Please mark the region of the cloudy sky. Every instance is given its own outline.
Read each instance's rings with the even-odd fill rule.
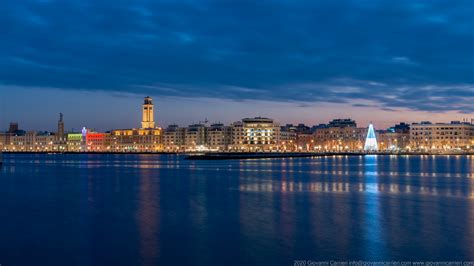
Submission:
[[[9,121],[17,121],[24,129],[54,129],[59,111],[65,114],[67,129],[88,126],[101,130],[139,126],[140,106],[143,96],[152,95],[156,104],[158,124],[165,126],[174,122],[183,125],[207,119],[212,122],[230,122],[246,116],[269,116],[283,123],[322,123],[336,117],[352,117],[362,125],[372,121],[379,127],[385,127],[399,121],[412,122],[422,120],[447,121],[474,117],[474,6],[473,0],[423,1],[412,0],[388,1],[357,0],[349,1],[309,1],[287,0],[264,1],[246,0],[187,1],[101,0],[21,0],[3,2],[0,20],[0,126],[5,129]]]

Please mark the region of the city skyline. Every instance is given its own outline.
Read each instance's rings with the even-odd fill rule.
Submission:
[[[79,131],[66,132],[64,114],[60,112],[56,132],[22,130],[17,123],[10,123],[8,131],[0,133],[0,150],[8,151],[51,152],[193,152],[209,151],[214,152],[287,152],[291,151],[308,152],[396,152],[470,152],[474,146],[474,119],[441,123],[433,123],[426,121],[410,124],[402,122],[385,130],[375,130],[372,121],[366,128],[350,118],[334,119],[326,123],[310,126],[301,123],[283,125],[269,117],[247,117],[228,124],[220,123],[210,123],[207,119],[184,127],[174,124],[163,128],[157,127],[155,117],[156,108],[152,97],[146,95],[142,102],[140,127],[126,128],[116,128],[105,132],[85,126]]]
[[[354,120],[361,126],[368,126],[371,121],[377,130],[386,129],[400,122],[413,123],[424,121],[439,122],[460,121],[472,119],[472,114],[411,112],[409,117],[405,112],[399,112],[370,110],[365,112],[357,112],[359,107],[353,107],[352,112],[336,107],[328,107],[323,104],[319,106],[302,106],[298,103],[284,103],[257,101],[230,101],[223,104],[207,98],[188,99],[184,100],[171,98],[171,102],[163,101],[164,105],[161,105],[160,97],[154,96],[154,101],[156,105],[155,117],[156,125],[163,128],[173,124],[184,126],[199,123],[207,119],[211,123],[221,123],[228,124],[239,120],[244,117],[254,117],[258,116],[269,117],[283,124],[296,124],[303,123],[310,126],[328,122],[333,119],[342,118],[350,118]],[[10,122],[19,123],[21,128],[27,130],[43,130],[55,132],[57,124],[57,115],[62,112],[65,116],[65,130],[79,132],[82,127],[92,128],[98,131],[106,131],[119,128],[139,128],[140,124],[137,118],[141,116],[141,108],[136,104],[142,99],[144,95],[124,94],[107,94],[103,92],[87,92],[88,103],[74,101],[76,92],[71,92],[51,90],[51,96],[58,96],[58,101],[44,100],[39,97],[13,97],[12,101],[6,101],[7,97],[2,97],[2,113],[0,117],[1,126],[0,131],[6,130]],[[96,109],[88,107],[100,105],[105,99],[110,100],[111,108],[99,110],[101,113],[95,113]],[[29,116],[23,116],[25,108],[32,108]],[[270,107],[258,108],[262,103],[270,103]],[[204,109],[201,114],[195,104]],[[19,99],[20,104],[16,105],[15,99]],[[279,113],[285,108],[286,114]],[[0,91],[0,95],[5,94],[4,90]],[[242,111],[241,106],[248,107]],[[66,97],[69,93],[73,96]],[[186,110],[182,113],[176,112]],[[317,112],[311,113],[314,109]]]
[[[0,17],[4,33],[0,47],[0,121],[4,127],[11,121],[16,121],[28,129],[54,129],[57,112],[64,112],[68,129],[87,126],[103,130],[122,127],[136,127],[135,118],[141,111],[135,107],[135,101],[145,95],[153,96],[157,105],[157,123],[164,127],[172,123],[186,125],[207,118],[211,121],[232,122],[242,117],[268,116],[284,123],[318,124],[339,117],[351,117],[363,125],[372,121],[377,128],[384,128],[399,121],[412,122],[427,120],[442,122],[472,117],[474,113],[474,78],[472,67],[474,63],[472,7],[469,1],[443,2],[410,1],[394,3],[390,1],[368,2],[364,1],[322,2],[275,1],[262,3],[241,1],[231,2],[209,1],[181,2],[156,1],[152,3],[139,1],[112,6],[106,1],[11,1],[4,4],[5,16]]]

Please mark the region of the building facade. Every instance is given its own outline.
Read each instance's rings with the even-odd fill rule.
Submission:
[[[188,126],[185,130],[185,143],[184,143],[186,152],[187,151],[202,151],[207,150],[207,130],[204,124],[193,124]]]
[[[474,145],[474,124],[466,122],[453,121],[450,123],[435,123],[435,124],[428,122],[415,123],[410,126],[410,146],[411,150],[428,151],[472,150]]]
[[[232,124],[232,150],[254,152],[267,151],[275,151],[279,150],[280,140],[280,125],[271,119],[262,117],[257,117],[253,118],[245,118],[238,122]]]
[[[117,152],[155,152],[163,150],[162,139],[162,128],[155,127],[154,114],[154,107],[151,97],[148,96],[144,98],[144,102],[142,106],[142,117],[141,128],[137,129],[122,129],[112,130],[109,137],[107,139],[111,146],[110,150]]]
[[[182,128],[177,125],[170,125],[164,130],[162,139],[163,143],[163,150],[166,152],[181,152],[185,150],[185,135],[186,129]]]
[[[320,151],[340,152],[347,151],[363,151],[365,141],[367,133],[367,128],[358,128],[356,122],[350,119],[336,119],[325,125],[323,124],[318,126],[315,130],[313,134],[314,139],[313,150]]]
[[[214,124],[212,124],[207,130],[207,145],[209,150],[211,151],[215,151],[219,152],[223,151],[227,151],[229,147],[232,143],[232,128],[229,126],[224,126],[224,124],[218,123]]]
[[[161,129],[157,128],[151,129],[128,129],[112,130],[111,133],[110,142],[113,147],[111,149],[117,152],[153,152],[162,151],[161,134]]]
[[[83,137],[82,133],[69,133],[65,136],[67,136],[67,151],[75,152],[86,151],[84,150],[83,149]]]

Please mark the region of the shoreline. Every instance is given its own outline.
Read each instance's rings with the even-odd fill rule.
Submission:
[[[186,160],[215,160],[238,159],[254,159],[277,158],[291,158],[314,157],[339,156],[353,156],[378,155],[413,156],[426,155],[435,156],[439,155],[443,156],[450,155],[466,155],[464,156],[474,155],[474,152],[445,152],[441,153],[425,152],[376,152],[372,153],[360,152],[74,152],[70,151],[66,152],[38,151],[36,152],[24,151],[3,151],[3,155],[10,154],[75,154],[104,155],[114,154],[129,155],[149,154],[152,155],[184,155]]]
[[[187,155],[185,159],[188,160],[217,160],[250,159],[261,159],[284,158],[292,158],[315,157],[345,156],[361,156],[370,155],[391,156],[393,155],[398,156],[402,156],[439,155],[445,156],[450,155],[460,155],[467,156],[474,155],[474,153],[447,153],[443,154],[423,153],[397,153],[379,152],[375,153],[355,152],[332,152],[316,153],[312,152],[300,153],[295,153],[213,153],[195,154]]]

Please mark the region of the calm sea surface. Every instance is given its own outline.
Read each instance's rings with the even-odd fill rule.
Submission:
[[[368,156],[313,158],[213,161],[186,161],[179,155],[88,155],[4,154],[5,165],[0,169],[0,262],[2,266],[23,265],[293,265],[295,260],[368,260],[372,261],[405,260],[428,260],[433,261],[474,260],[474,156]]]

